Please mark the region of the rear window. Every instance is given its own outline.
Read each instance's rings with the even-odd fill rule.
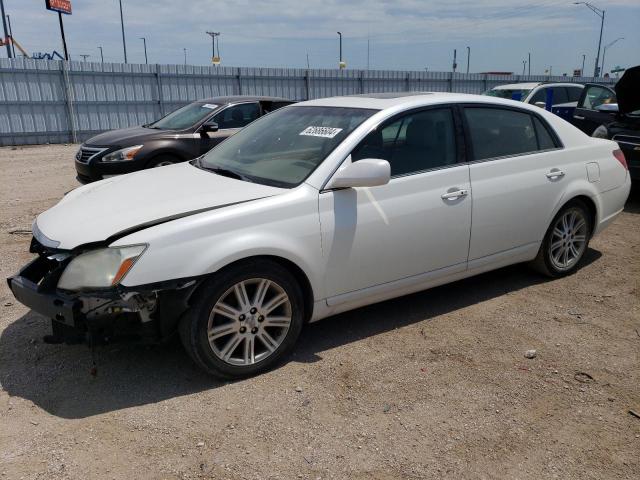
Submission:
[[[531,90],[527,89],[492,89],[484,93],[484,95],[501,98],[518,100],[522,101],[529,94]]]
[[[474,159],[478,160],[522,154],[539,150],[538,143],[532,116],[528,113],[505,109],[497,108],[467,107],[465,113],[473,147]]]

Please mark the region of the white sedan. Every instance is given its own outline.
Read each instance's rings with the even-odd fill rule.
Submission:
[[[563,120],[532,105],[482,96],[434,93],[392,93],[322,99],[291,105],[261,118],[195,161],[109,179],[75,189],[34,221],[31,250],[38,256],[8,281],[17,300],[52,319],[53,329],[49,342],[104,338],[128,332],[158,341],[178,332],[188,353],[206,372],[228,378],[252,375],[272,366],[294,346],[304,324],[341,312],[521,262],[531,262],[542,272],[555,278],[576,271],[591,238],[606,227],[622,210],[631,186],[625,158],[614,142],[589,137]]]

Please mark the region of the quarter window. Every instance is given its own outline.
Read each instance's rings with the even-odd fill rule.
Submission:
[[[497,108],[483,108],[472,107],[464,109],[473,147],[474,159],[477,160],[521,154],[538,150],[538,145],[531,114],[522,112]]]
[[[448,108],[440,108],[427,110],[403,116],[382,127],[375,130],[368,135],[352,153],[352,161],[368,158],[386,159],[391,164],[391,176],[405,175],[456,163],[455,131],[452,111]]]
[[[557,146],[553,139],[548,130],[537,117],[533,117],[534,119],[535,128],[538,140],[538,145],[540,150],[544,150],[556,148]]]
[[[599,106],[603,104],[618,103],[615,94],[607,88],[599,86],[591,86],[587,88],[582,105],[578,106],[586,109],[595,110]]]

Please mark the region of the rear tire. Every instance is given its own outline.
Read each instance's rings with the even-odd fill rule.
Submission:
[[[251,376],[271,368],[285,355],[291,351],[302,329],[304,321],[304,305],[302,292],[293,275],[276,262],[261,259],[241,263],[216,273],[200,287],[189,310],[181,320],[179,326],[179,334],[186,351],[198,366],[206,372],[219,378],[232,379]]]
[[[588,207],[581,200],[572,200],[563,207],[555,216],[546,233],[537,255],[532,263],[532,267],[539,272],[552,278],[556,278],[570,275],[576,271],[587,249],[593,228]]]

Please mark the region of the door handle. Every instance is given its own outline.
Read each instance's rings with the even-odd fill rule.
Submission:
[[[468,190],[464,189],[460,189],[460,190],[444,193],[446,194],[441,195],[441,198],[445,200],[457,199],[457,198],[466,196],[468,194]]]
[[[573,118],[576,119],[580,120],[584,120],[585,118],[584,116],[576,115],[574,115]]]
[[[565,174],[563,171],[555,169],[556,170],[552,170],[546,174],[546,177],[550,179],[558,178],[562,178]]]

